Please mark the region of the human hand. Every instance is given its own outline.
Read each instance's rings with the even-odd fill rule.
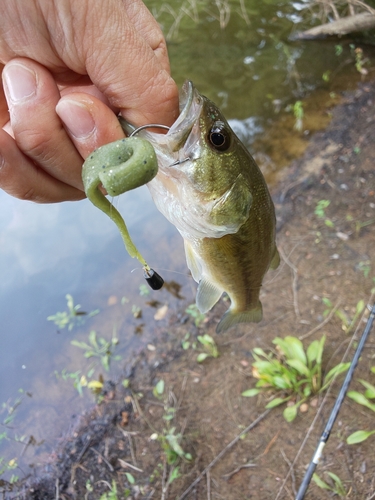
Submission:
[[[124,137],[116,116],[119,111],[129,121],[137,125],[154,122],[171,125],[178,115],[178,90],[170,75],[166,44],[157,23],[140,0],[108,0],[104,3],[93,0],[61,0],[54,2],[47,0],[34,0],[24,1],[3,0],[0,21],[0,57],[4,88],[0,90],[0,162],[0,187],[15,197],[41,202],[54,202],[84,198],[81,176],[82,161],[91,151],[101,145]]]

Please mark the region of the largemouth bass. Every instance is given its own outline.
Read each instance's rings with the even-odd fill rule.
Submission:
[[[196,298],[197,307],[203,314],[212,308],[225,291],[228,295],[232,304],[217,326],[217,332],[223,332],[239,322],[259,322],[262,318],[262,307],[259,296],[264,276],[269,268],[275,269],[279,263],[279,256],[275,242],[275,213],[274,206],[262,173],[247,149],[237,137],[216,105],[197,91],[191,82],[185,82],[180,94],[180,116],[166,135],[143,130],[138,133],[153,145],[158,159],[158,174],[147,184],[157,207],[180,232],[184,240],[187,264],[195,281],[199,283]]]

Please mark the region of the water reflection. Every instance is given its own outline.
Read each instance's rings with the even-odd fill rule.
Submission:
[[[52,373],[66,369],[74,371],[82,367],[83,356],[69,344],[73,338],[86,340],[90,328],[97,329],[102,337],[110,338],[115,327],[120,341],[119,352],[125,362],[138,346],[152,337],[154,311],[139,294],[139,286],[144,283],[142,269],[131,272],[140,265],[126,253],[120,236],[113,222],[86,201],[53,205],[38,205],[19,201],[0,192],[1,217],[0,224],[0,267],[2,274],[0,285],[0,320],[2,327],[2,346],[0,352],[0,402],[13,401],[19,388],[29,391],[33,398],[27,397],[17,410],[16,433],[32,435],[37,442],[48,439],[37,451],[51,450],[57,436],[66,426],[72,412],[82,411],[89,400],[81,400],[72,386],[58,382]],[[169,269],[162,272],[169,285],[161,292],[151,292],[147,299],[168,303],[170,312],[177,308],[179,289],[189,281],[185,267],[182,241],[176,230],[157,212],[145,187],[120,198],[115,204],[123,214],[134,240],[155,269]],[[61,330],[46,318],[50,315],[66,309],[66,293],[72,294],[76,303],[82,304],[82,310],[101,309],[101,314],[87,321],[86,325],[73,331]],[[142,321],[134,319],[130,308],[137,303],[143,310]],[[0,456],[4,451],[6,441],[0,441]],[[25,460],[33,453],[33,447],[29,445]],[[183,295],[192,297],[190,287]],[[128,303],[121,304],[121,297],[127,297]],[[143,330],[142,338],[134,334]],[[3,412],[0,421],[7,415]]]

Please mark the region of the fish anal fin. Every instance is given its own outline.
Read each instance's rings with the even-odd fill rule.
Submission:
[[[204,313],[211,309],[221,297],[223,290],[219,288],[213,283],[204,277],[199,283],[196,298],[196,303],[199,310]]]
[[[249,310],[241,312],[235,312],[230,309],[225,313],[221,320],[218,324],[216,329],[216,333],[220,333],[224,332],[233,326],[239,323],[244,323],[253,322],[257,323],[261,321],[263,316],[262,307],[260,300],[257,305]]]
[[[274,254],[273,255],[270,265],[270,269],[275,269],[279,266],[280,262],[280,256],[277,247],[275,246]]]

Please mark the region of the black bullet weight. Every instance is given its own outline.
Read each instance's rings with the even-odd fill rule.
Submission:
[[[144,275],[145,279],[148,284],[153,290],[157,290],[161,289],[164,283],[163,279],[157,272],[150,268],[149,270],[144,269]]]

